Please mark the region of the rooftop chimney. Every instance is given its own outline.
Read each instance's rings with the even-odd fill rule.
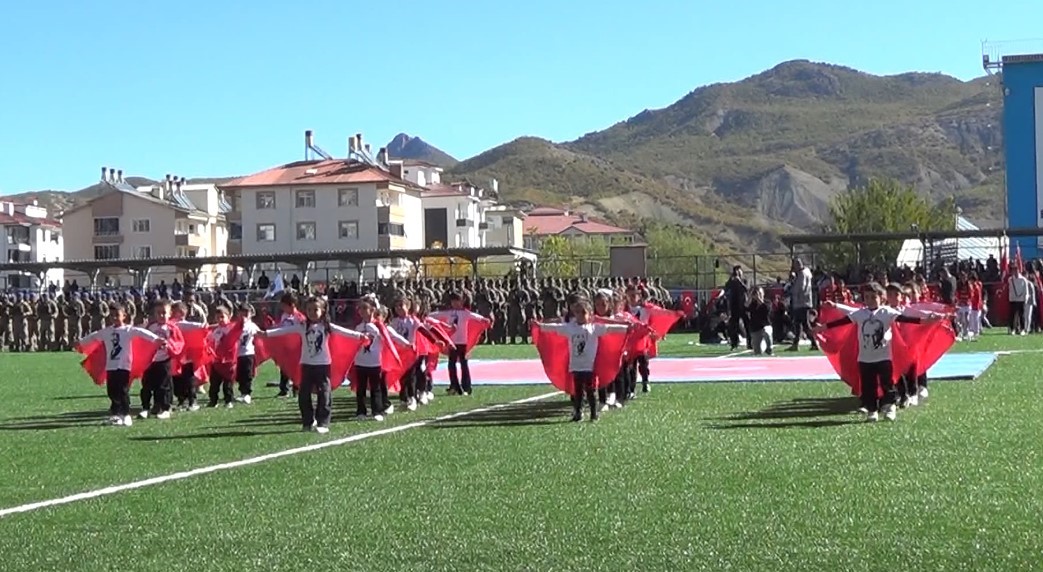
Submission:
[[[387,153],[386,148],[382,147],[378,151],[376,159],[377,163],[381,165],[387,165]]]
[[[173,185],[172,176],[171,174],[166,174],[165,177],[164,187],[166,191],[170,191],[171,190]]]
[[[356,150],[360,152],[364,149],[363,142],[363,137],[361,133],[357,133],[355,137],[356,137]]]
[[[101,174],[101,181],[103,182],[107,182],[107,167],[103,166],[101,169],[102,173]]]
[[[306,147],[311,148],[313,145],[313,130],[305,130],[305,141]]]
[[[113,168],[109,168],[109,173],[108,180],[113,183],[117,182],[115,176],[115,171],[117,171]]]
[[[180,185],[183,186],[187,186],[187,178],[183,177],[181,177],[180,181]]]
[[[122,170],[117,170],[117,182],[121,183],[125,182],[123,180],[123,174]]]
[[[356,141],[354,135],[348,137],[348,148],[349,158],[356,150]]]
[[[366,143],[365,146],[365,151],[367,155],[370,155],[371,153],[371,148],[370,144]]]

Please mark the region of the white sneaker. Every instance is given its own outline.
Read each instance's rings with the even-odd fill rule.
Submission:
[[[329,433],[329,428],[324,426],[317,426],[314,431],[320,434],[325,434]]]
[[[609,410],[611,407],[607,402],[603,404],[602,404],[600,408],[601,413],[602,412],[605,412]]]
[[[123,425],[123,418],[119,416],[110,416],[108,420],[108,424],[112,425],[117,426]]]
[[[415,398],[411,398],[408,402],[405,408],[409,411],[416,411],[417,407],[417,402]]]
[[[620,401],[616,401],[613,406],[614,408],[619,409],[623,408],[624,406],[623,402]]]
[[[422,393],[419,400],[421,405],[428,405],[429,401],[427,393]]]
[[[878,412],[873,412],[869,413],[867,417],[867,422],[876,422],[879,420],[879,416]]]
[[[869,413],[868,409],[864,407],[860,407],[859,409],[858,407],[857,413],[864,415],[868,415]]]
[[[249,406],[252,402],[252,396],[250,395],[245,395],[241,397],[241,402]]]
[[[606,400],[606,405],[610,407],[614,406],[616,403],[616,397],[615,393],[609,393]]]
[[[926,387],[921,387],[918,392],[918,398],[921,400],[925,400],[927,399],[929,394],[928,392],[928,388]]]
[[[149,414],[148,410],[143,410],[139,412],[138,417],[140,419],[148,419],[149,415]]]
[[[909,397],[907,402],[909,406],[913,407],[918,406],[919,402],[918,396],[917,395],[913,395]]]
[[[886,420],[891,421],[895,421],[897,416],[896,408],[892,405],[890,405],[885,408],[884,416]]]
[[[380,422],[384,421],[385,417],[383,415],[377,414],[378,415],[374,415],[373,419],[378,422]]]
[[[170,419],[171,415],[170,411],[162,411],[156,415],[156,419],[165,420]]]
[[[226,409],[230,409],[234,408],[234,403],[230,402],[228,403],[226,403],[225,406]]]
[[[385,410],[384,415],[390,415],[394,413],[394,407],[395,406],[391,405]]]
[[[124,426],[128,426],[128,427],[133,425],[133,418],[129,415],[127,415],[123,417],[122,421],[122,425]]]
[[[199,410],[200,406],[194,403],[186,409],[190,412],[195,412]]]

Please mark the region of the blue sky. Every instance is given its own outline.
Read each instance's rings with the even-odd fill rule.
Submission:
[[[577,0],[511,2],[462,0],[429,1],[311,0],[305,2],[189,0],[168,3],[119,0],[10,2],[4,6],[0,34],[0,194],[43,189],[75,190],[93,183],[102,164],[123,169],[126,174],[158,178],[169,172],[188,177],[246,174],[302,157],[303,129],[315,129],[317,142],[333,155],[344,155],[347,135],[359,132],[377,148],[399,132],[414,134],[462,159],[526,134],[562,142],[608,126],[648,108],[665,107],[701,84],[738,80],[790,59],[824,60],[879,74],[937,70],[966,80],[981,75],[980,41],[1038,38],[1043,6],[1039,1],[889,0],[866,2],[748,0],[744,2]]]

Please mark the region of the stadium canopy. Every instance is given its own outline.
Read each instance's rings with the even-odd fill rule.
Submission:
[[[935,240],[931,246],[930,251],[945,258],[986,260],[990,255],[998,259],[1009,246],[1009,239],[1003,235],[998,236],[969,236],[961,238],[946,238]],[[914,268],[921,264],[926,262],[929,257],[929,250],[921,238],[912,238],[904,241],[896,260],[896,265],[900,267],[905,266]],[[978,227],[962,216],[957,216],[956,231],[981,231]]]
[[[251,276],[257,265],[276,263],[291,265],[303,269],[305,280],[310,269],[314,269],[317,262],[340,261],[360,267],[367,261],[390,259],[405,259],[417,266],[425,258],[445,257],[465,260],[471,264],[473,273],[477,274],[479,260],[490,257],[510,256],[518,260],[536,261],[537,255],[534,251],[512,247],[483,247],[479,248],[452,248],[385,250],[334,250],[290,253],[248,254],[202,257],[160,257],[145,259],[77,260],[34,262],[0,263],[0,272],[14,272],[34,275],[40,278],[41,289],[46,288],[45,276],[48,270],[59,268],[83,273],[90,277],[92,289],[96,287],[99,274],[106,269],[122,269],[142,277],[142,284],[147,285],[152,269],[160,267],[171,267],[196,273],[204,266],[226,264],[246,269]]]

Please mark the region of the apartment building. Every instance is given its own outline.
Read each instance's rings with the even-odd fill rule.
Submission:
[[[103,168],[98,194],[89,201],[64,213],[61,221],[66,236],[64,254],[66,260],[118,261],[124,259],[151,259],[165,257],[202,257],[227,255],[228,231],[226,216],[231,206],[217,187],[211,184],[189,184],[186,179],[168,176],[157,183],[135,187],[124,179],[121,171]],[[135,275],[115,264],[99,273],[98,283],[123,286],[140,284],[143,277]],[[228,280],[228,264],[200,266],[196,280],[201,285],[221,284]],[[149,283],[171,282],[175,279],[185,280],[187,272],[196,272],[195,268],[186,265],[182,267],[154,267],[149,277]],[[67,277],[89,282],[89,276],[69,271]]]
[[[3,260],[9,262],[50,262],[63,260],[63,239],[61,223],[48,217],[48,212],[34,201],[28,204],[0,201],[0,237],[3,237],[2,248]],[[59,268],[48,270],[42,278],[36,274],[8,271],[0,272],[0,288],[17,288],[35,291],[53,284],[62,286],[65,272]]]
[[[335,159],[315,147],[309,131],[306,135],[306,148],[316,150],[317,157],[278,166],[221,184],[235,211],[230,232],[230,244],[233,252],[245,254],[288,253],[354,250],[360,251],[417,249],[424,248],[423,214],[419,186],[391,172],[386,165],[383,149],[376,159],[370,157],[359,134],[349,139],[349,157]],[[405,273],[412,269],[409,262],[390,255],[387,259],[369,262],[361,271],[364,278],[382,278]],[[337,261],[316,261],[316,268],[330,271],[330,277],[340,276],[346,279],[359,279],[357,269],[352,265]]]
[[[548,207],[538,207],[527,212],[524,223],[525,231],[524,244],[526,249],[538,250],[540,241],[550,236],[558,236],[574,240],[588,240],[592,238],[599,238],[613,244],[631,244],[637,241],[638,233],[632,230],[614,226],[590,217],[584,213],[576,213],[563,209]]]

